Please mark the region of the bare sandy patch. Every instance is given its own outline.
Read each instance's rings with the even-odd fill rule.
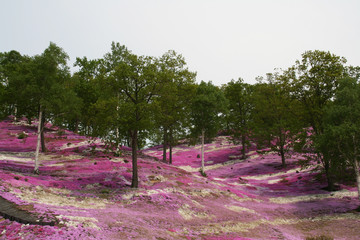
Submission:
[[[103,142],[99,139],[94,140],[96,141],[91,141],[87,140],[77,143],[73,143],[69,144],[67,143],[62,145],[64,146],[59,147],[59,150],[63,150],[71,148],[75,148],[77,147],[86,146],[92,144],[100,144]]]
[[[340,191],[334,192],[327,194],[315,194],[307,195],[292,197],[284,197],[270,198],[269,200],[274,203],[282,204],[293,203],[304,201],[315,201],[324,199],[329,198],[336,198],[351,197],[355,197],[357,196],[357,192],[355,191],[341,190]]]
[[[92,217],[75,216],[65,215],[58,215],[60,216],[56,216],[60,221],[61,224],[64,224],[69,227],[77,227],[80,225],[82,225],[84,227],[91,228],[99,230],[101,230],[95,223],[99,221],[96,218]]]
[[[213,223],[206,227],[201,231],[204,234],[217,234],[221,233],[242,232],[247,232],[258,227],[263,224],[276,226],[277,225],[289,225],[306,222],[328,221],[339,220],[344,220],[348,219],[355,220],[360,220],[360,215],[352,213],[345,213],[347,214],[325,215],[320,216],[313,218],[305,218],[301,219],[291,218],[288,219],[284,218],[279,218],[270,220],[264,219],[260,219],[255,221],[247,222],[236,222],[232,221],[213,224]]]
[[[224,162],[225,163],[220,163],[204,167],[204,171],[212,170],[217,169],[221,167],[227,166],[242,162],[245,160],[243,159],[235,159],[237,160],[232,160]],[[179,168],[188,172],[192,172],[191,173],[200,171],[200,168],[194,168],[190,166],[180,166],[177,168]],[[209,163],[207,162],[205,161],[205,163]]]
[[[71,191],[64,189],[50,188],[44,189],[38,185],[35,191],[30,189],[21,189],[22,191],[14,194],[23,201],[30,203],[37,203],[54,206],[55,207],[71,207],[87,209],[94,209],[105,208],[107,203],[106,199],[87,198],[79,199],[68,195],[71,194]]]
[[[299,172],[301,171],[301,167],[297,167],[299,168],[292,169],[285,172],[273,173],[261,175],[251,176],[245,176],[241,178],[247,179],[260,180],[264,180],[268,178],[278,177],[284,175],[294,173],[298,171]]]
[[[209,219],[211,219],[215,216],[212,216],[204,212],[198,212],[191,210],[189,205],[187,204],[186,204],[179,208],[178,213],[186,220],[190,220],[194,218]]]
[[[234,205],[226,205],[225,207],[230,210],[236,212],[246,212],[254,214],[258,214],[257,212],[251,209],[247,208]]]
[[[23,162],[33,162],[34,160],[33,158],[34,154],[32,153],[21,153],[7,152],[4,152],[0,153],[0,161],[6,161]]]
[[[124,158],[116,157],[118,158],[111,158],[110,161],[113,162],[117,162],[115,163],[119,162],[123,162],[124,160]]]

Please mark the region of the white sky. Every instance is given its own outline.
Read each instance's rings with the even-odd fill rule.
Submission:
[[[350,65],[360,66],[360,0],[354,0],[96,0],[0,0],[0,52],[16,50],[23,54],[33,55],[42,53],[51,41],[64,49],[71,59],[68,65],[72,65],[76,57],[100,58],[109,50],[112,41],[120,42],[138,55],[160,56],[171,48],[184,56],[190,70],[197,72],[197,80],[213,81],[217,86],[241,77],[247,82],[254,83],[257,76],[263,76],[277,68],[287,68],[294,64],[296,59],[300,59],[303,52],[316,49],[329,51],[340,56],[344,56]]]

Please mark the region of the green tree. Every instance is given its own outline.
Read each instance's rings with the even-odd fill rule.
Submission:
[[[303,109],[304,127],[309,126],[313,132],[311,138],[316,138],[324,133],[323,119],[324,115],[324,108],[333,97],[338,84],[339,80],[343,78],[345,73],[345,67],[346,59],[324,51],[314,50],[316,51],[308,51],[303,54],[301,61],[297,61],[294,67],[288,69],[285,73],[288,77],[292,79],[292,93],[301,103]],[[315,156],[323,165],[327,179],[329,191],[334,189],[334,185],[332,173],[331,159],[327,158],[326,153],[322,152],[321,149],[316,149],[315,146],[310,147],[315,151]],[[311,140],[310,143],[315,141]]]
[[[102,122],[100,121],[95,123],[94,106],[104,91],[103,80],[103,76],[104,72],[103,67],[103,63],[102,59],[89,60],[85,57],[81,58],[77,58],[74,66],[78,67],[78,71],[75,72],[72,78],[73,80],[73,88],[77,96],[81,99],[82,103],[79,115],[74,116],[70,121],[71,129],[77,132],[79,131],[87,135],[93,135],[97,125],[98,127]]]
[[[229,130],[235,142],[241,142],[242,146],[242,158],[245,159],[246,157],[246,147],[249,143],[248,138],[249,140],[250,128],[251,116],[253,108],[252,96],[253,92],[253,86],[244,82],[240,77],[237,81],[233,80],[224,86],[224,93],[229,103],[229,110],[226,117]]]
[[[227,109],[227,101],[223,93],[219,88],[215,86],[210,82],[207,83],[202,81],[198,86],[191,106],[191,121],[193,126],[191,130],[194,137],[201,136],[201,174],[205,176],[204,167],[204,148],[205,136],[209,139],[215,137],[219,129],[221,122],[220,123],[222,113],[224,113]]]
[[[360,150],[360,85],[356,78],[345,78],[344,80],[340,81],[339,86],[335,94],[334,101],[329,103],[325,110],[324,123],[324,133],[316,138],[317,148],[330,160],[332,164],[336,166],[337,170],[342,173],[347,173],[344,171],[339,171],[345,167],[350,166],[354,169],[354,173],[356,178],[359,200],[360,198],[360,176],[359,172]]]
[[[195,92],[195,73],[191,72],[187,69],[185,60],[182,56],[171,50],[162,55],[159,60],[159,81],[161,81],[161,88],[156,99],[156,108],[154,117],[156,126],[162,130],[163,156],[163,161],[166,162],[167,147],[169,147],[169,163],[172,164],[172,147],[176,140],[174,136],[176,132],[182,132],[188,124],[189,118],[189,112],[190,105],[188,100],[191,99]]]
[[[50,43],[49,47],[40,55],[33,56],[30,61],[26,62],[24,68],[28,70],[23,76],[20,81],[23,85],[24,91],[20,92],[19,97],[21,99],[28,99],[27,107],[37,109],[38,113],[38,137],[35,158],[35,173],[39,173],[39,164],[38,159],[40,147],[40,142],[43,153],[46,150],[44,132],[44,127],[47,119],[52,118],[70,107],[76,106],[75,102],[68,102],[75,99],[69,89],[67,89],[65,84],[70,75],[69,69],[66,64],[67,63],[68,55],[59,47],[55,43]]]
[[[29,101],[31,98],[29,99],[29,94],[26,82],[30,75],[31,71],[29,63],[31,60],[31,58],[27,56],[22,56],[19,52],[12,50],[12,51],[0,54],[0,72],[1,86],[3,90],[2,98],[3,108],[3,115],[6,116],[13,114],[16,120],[18,116],[24,115],[31,116],[37,111],[30,107]]]
[[[253,128],[254,134],[258,142],[262,144],[266,141],[270,146],[272,150],[277,152],[281,158],[283,167],[287,166],[285,156],[289,149],[289,143],[300,130],[301,125],[298,120],[300,115],[299,110],[299,105],[296,99],[291,96],[287,76],[276,74],[268,74],[266,82],[259,82],[255,87],[254,99]]]
[[[149,129],[151,129],[152,124],[150,116],[154,106],[154,99],[160,87],[160,84],[157,78],[158,74],[157,75],[158,70],[157,65],[153,58],[150,57],[138,56],[132,53],[124,46],[113,42],[111,48],[111,52],[105,55],[105,61],[109,69],[114,69],[109,73],[109,77],[113,80],[115,89],[119,91],[118,99],[119,103],[118,107],[119,113],[120,111],[118,122],[122,129],[127,130],[131,139],[132,157],[132,166],[133,170],[132,175],[132,183],[131,187],[136,188],[138,187],[138,179],[137,156],[139,133],[144,132]]]

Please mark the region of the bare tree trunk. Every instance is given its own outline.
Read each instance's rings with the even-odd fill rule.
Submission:
[[[42,116],[40,122],[41,120],[41,135],[40,133],[41,137],[41,146],[42,152],[46,152],[47,150],[45,144],[44,130],[45,124],[45,111],[42,111]]]
[[[74,132],[77,133],[78,133],[79,129],[79,119],[76,119],[75,121],[75,125]]]
[[[360,179],[359,168],[359,164],[357,158],[358,155],[357,150],[357,144],[355,135],[353,135],[354,152],[354,169],[357,183],[358,195],[359,201],[360,199]]]
[[[281,128],[277,129],[279,130],[279,140],[280,154],[282,163],[282,167],[284,168],[286,167],[285,154],[284,146],[285,142],[285,136],[282,135],[282,130]]]
[[[172,164],[172,145],[170,142],[169,149],[169,164]]]
[[[39,154],[41,138],[41,120],[39,119],[42,119],[42,111],[40,106],[39,116],[38,125],[37,138],[37,142],[35,156],[35,165],[34,172],[35,174],[39,174]]]
[[[17,108],[15,104],[14,111],[14,121],[17,122]]]
[[[134,130],[131,137],[132,157],[132,178],[132,182],[131,187],[134,188],[138,188],[138,176],[137,159],[137,148],[138,144],[137,143],[138,131],[136,130]]]
[[[246,159],[246,148],[245,150],[246,144],[246,137],[243,133],[242,135],[242,159]]]
[[[358,195],[359,201],[360,199],[360,179],[359,168],[359,164],[355,156],[354,161],[354,167],[356,178],[357,183]]]
[[[28,116],[27,118],[27,122],[30,126],[32,124],[32,120],[31,117]]]
[[[167,158],[166,156],[167,150],[167,129],[165,126],[163,129],[164,133],[163,131],[163,162],[166,162]]]
[[[172,149],[173,139],[173,135],[172,128],[170,128],[169,139],[169,164],[172,164]]]
[[[205,135],[205,131],[206,130],[202,129],[202,137],[201,142],[202,140],[201,147],[201,174],[204,175],[205,175],[204,168],[204,143]]]
[[[285,168],[286,166],[286,162],[284,150],[284,146],[282,144],[280,147],[280,152],[282,163],[282,167]]]
[[[330,163],[328,159],[323,159],[324,163],[325,172],[327,180],[328,185],[327,189],[330,191],[333,191],[335,188],[334,184],[333,179],[330,172],[331,171],[330,168]]]

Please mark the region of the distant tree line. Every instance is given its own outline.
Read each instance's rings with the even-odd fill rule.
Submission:
[[[137,153],[150,139],[153,144],[163,144],[163,160],[172,163],[172,148],[181,139],[188,139],[192,142],[202,141],[202,163],[201,172],[204,176],[204,143],[208,142],[220,132],[224,132],[232,137],[233,142],[241,144],[242,158],[246,158],[246,151],[250,144],[256,144],[258,148],[267,147],[277,152],[281,158],[281,165],[286,168],[286,158],[295,153],[303,153],[307,160],[302,162],[308,165],[319,162],[327,180],[329,190],[334,190],[338,181],[356,179],[360,193],[359,159],[360,155],[360,67],[346,66],[346,59],[327,52],[315,50],[305,52],[295,64],[287,69],[268,74],[264,77],[259,77],[256,84],[247,84],[240,78],[218,87],[209,82],[196,83],[196,73],[189,70],[183,56],[173,51],[168,51],[159,57],[139,56],[133,53],[125,46],[112,42],[110,51],[99,59],[77,58],[74,65],[78,69],[72,74],[67,64],[69,58],[63,49],[53,43],[41,54],[33,56],[22,55],[16,51],[0,53],[0,113],[3,118],[12,114],[17,118],[25,115],[29,122],[38,119],[38,140],[36,156],[40,150],[46,151],[43,127],[48,122],[88,136],[100,137],[117,148],[121,145],[131,146],[133,170],[132,187],[138,187]],[[38,157],[36,157],[34,172],[38,172]]]

